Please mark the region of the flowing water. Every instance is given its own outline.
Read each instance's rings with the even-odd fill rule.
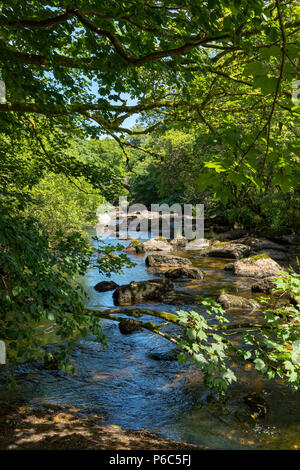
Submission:
[[[91,336],[79,341],[72,355],[72,359],[76,370],[73,376],[57,371],[46,370],[31,363],[17,367],[18,381],[22,386],[22,397],[38,406],[44,403],[73,405],[89,416],[97,416],[101,421],[136,430],[146,428],[162,436],[219,449],[300,449],[300,394],[292,394],[280,383],[271,383],[247,366],[239,364],[233,365],[239,376],[239,383],[232,386],[227,398],[220,402],[213,400],[204,386],[199,373],[195,369],[180,365],[169,357],[174,347],[168,341],[145,330],[128,335],[122,335],[116,322],[102,320],[102,326],[108,340],[108,347],[104,348]],[[205,273],[204,279],[187,283],[177,283],[175,287],[204,296],[217,296],[223,289],[230,293],[238,293],[249,298],[251,281],[246,278],[238,278],[222,269],[228,260],[212,258],[201,258],[197,252],[183,252],[177,253],[188,258]],[[247,421],[239,418],[240,412],[246,408],[243,397],[253,391],[264,394],[269,404],[269,412],[265,418]],[[105,278],[92,268],[83,281],[89,296],[88,306],[101,309],[113,307],[112,292],[98,293],[92,287]],[[138,264],[133,268],[128,269],[119,275],[112,275],[111,279],[121,285],[136,280],[153,279],[156,275],[146,270],[143,255],[130,257]],[[149,303],[141,306],[175,313],[178,307],[162,304]],[[230,319],[234,321],[253,317],[253,313],[245,311],[231,311]],[[152,353],[162,353],[163,361],[153,357]],[[131,235],[135,238],[143,239],[139,233]],[[2,392],[2,399],[7,399],[7,392]],[[109,243],[118,243],[118,239],[110,239]],[[154,318],[143,316],[142,321]],[[122,241],[122,245],[127,245],[129,241]]]

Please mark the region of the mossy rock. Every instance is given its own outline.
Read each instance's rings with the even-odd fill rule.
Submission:
[[[280,265],[266,254],[260,254],[262,255],[257,255],[247,258],[241,259],[233,263],[230,263],[224,266],[224,270],[231,271],[236,275],[258,278],[264,278],[274,276],[281,276],[282,269]]]
[[[267,254],[263,253],[261,254],[254,255],[248,258],[250,260],[254,261],[262,259],[270,259],[270,258]]]

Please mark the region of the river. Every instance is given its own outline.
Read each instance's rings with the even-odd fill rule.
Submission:
[[[22,389],[21,396],[37,407],[43,403],[75,405],[87,416],[97,415],[100,421],[136,430],[146,428],[164,437],[210,447],[214,449],[291,449],[300,448],[300,396],[291,392],[279,382],[269,382],[246,365],[234,364],[240,382],[232,386],[226,399],[219,402],[213,399],[203,385],[199,372],[191,367],[181,366],[174,360],[166,360],[173,347],[168,341],[145,330],[128,335],[121,334],[116,322],[102,320],[102,326],[108,340],[108,347],[104,348],[96,342],[93,336],[78,341],[71,358],[75,366],[75,375],[67,375],[59,371],[46,370],[31,363],[17,367],[17,380]],[[224,289],[229,293],[239,293],[244,296],[250,296],[250,279],[239,278],[223,270],[223,266],[228,260],[212,258],[201,258],[197,252],[181,252],[179,256],[186,256],[205,273],[204,279],[187,283],[177,283],[177,287],[202,296],[216,296]],[[269,410],[265,418],[246,422],[238,418],[240,410],[247,409],[243,397],[253,391],[264,394],[268,402]],[[82,281],[89,295],[88,306],[101,309],[113,307],[112,292],[98,293],[92,287],[105,278],[92,268]],[[144,255],[130,257],[138,264],[133,268],[125,269],[123,274],[112,275],[111,280],[123,285],[133,280],[153,279],[155,275],[145,269]],[[174,312],[180,307],[152,303],[140,306]],[[231,320],[251,318],[249,311],[235,311],[229,315]],[[147,236],[141,237],[141,233],[131,233],[131,237],[145,240]],[[153,357],[152,353],[162,353],[164,361]],[[7,399],[9,392],[2,392],[0,398]],[[119,239],[109,239],[110,244],[117,244]],[[123,246],[130,241],[122,241]]]

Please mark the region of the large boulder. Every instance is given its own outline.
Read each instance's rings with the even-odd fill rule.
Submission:
[[[116,289],[118,286],[119,288],[118,284],[113,281],[102,281],[100,282],[94,286],[94,289],[99,292],[105,292],[107,291]]]
[[[146,265],[150,267],[162,267],[175,266],[180,267],[187,266],[191,266],[192,264],[190,260],[177,256],[165,254],[152,254],[148,255],[145,261]]]
[[[250,250],[249,246],[242,244],[238,243],[220,242],[215,242],[206,252],[206,256],[213,257],[229,258],[238,259],[242,258],[249,255],[251,250]]]
[[[279,264],[275,261],[265,254],[262,254],[239,260],[238,261],[225,265],[224,269],[228,271],[232,271],[235,275],[251,277],[262,278],[273,276],[281,276],[281,268]]]
[[[166,293],[173,289],[173,284],[170,280],[165,278],[160,278],[162,279],[158,279],[136,282],[134,281],[129,284],[124,285],[119,287],[114,291],[113,295],[114,305],[132,305],[136,303],[140,303],[146,301],[161,301]]]
[[[226,309],[231,308],[258,308],[259,306],[258,302],[239,296],[228,294],[221,294],[217,299],[217,300],[222,306],[222,307]]]
[[[173,268],[169,270],[164,272],[165,277],[166,277],[174,281],[180,280],[191,279],[203,279],[204,276],[202,271],[195,267],[179,267],[177,268]]]

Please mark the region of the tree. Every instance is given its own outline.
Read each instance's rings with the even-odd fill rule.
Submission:
[[[278,73],[274,72],[263,84],[263,94],[271,92],[274,98],[264,126],[268,130],[270,126],[284,78],[284,65],[288,62],[291,75],[295,72],[293,64],[297,53],[295,39],[299,26],[297,7],[284,4],[278,0],[265,2],[258,0],[230,1],[214,0],[200,5],[198,1],[180,2],[147,2],[121,3],[117,1],[94,2],[87,7],[86,2],[78,0],[72,8],[68,2],[52,2],[42,1],[37,4],[27,1],[20,3],[3,2],[1,16],[1,60],[2,78],[6,83],[8,103],[0,106],[0,112],[38,113],[49,116],[60,115],[78,120],[82,117],[91,119],[107,132],[132,132],[121,127],[124,120],[133,113],[155,110],[159,117],[161,112],[176,107],[179,111],[189,105],[191,96],[188,84],[196,80],[200,86],[202,99],[192,104],[192,108],[203,110],[215,95],[215,87],[241,84],[252,89],[251,80],[241,77],[238,69],[241,65],[249,64],[247,76],[254,75],[258,86],[263,81],[260,77],[265,73],[258,58],[260,54],[278,57],[281,64]],[[121,95],[125,92],[139,101],[136,105],[128,105]],[[93,95],[89,88],[94,83],[97,87],[98,96]],[[174,93],[174,86],[180,88],[180,93]],[[291,92],[283,89],[283,94],[289,96]],[[159,125],[158,119],[151,127]]]
[[[281,170],[274,173],[270,164],[275,158],[276,168],[287,167],[291,187],[294,192],[295,145],[289,142],[282,144],[286,134],[294,130],[281,128],[276,131],[275,120],[282,119],[282,126],[291,127],[296,112],[291,103],[291,84],[296,76],[298,46],[296,41],[299,28],[298,7],[281,1],[243,0],[174,1],[122,2],[110,0],[88,2],[81,0],[74,2],[43,1],[35,2],[27,0],[20,2],[2,2],[0,16],[0,56],[1,78],[6,84],[6,103],[2,96],[0,106],[2,172],[0,182],[1,198],[1,241],[1,332],[11,345],[11,360],[25,358],[38,346],[34,332],[40,320],[46,318],[54,322],[61,337],[65,339],[77,328],[86,333],[81,294],[69,281],[87,269],[90,249],[78,234],[58,234],[54,249],[45,228],[37,220],[24,216],[24,209],[31,201],[30,190],[48,173],[63,175],[74,182],[82,176],[109,201],[113,200],[123,184],[123,170],[102,160],[103,151],[98,158],[86,161],[68,152],[71,136],[82,135],[94,137],[104,132],[113,137],[123,150],[126,163],[130,169],[130,157],[127,148],[142,149],[136,140],[123,138],[139,136],[173,123],[191,121],[192,126],[199,127],[210,157],[204,168],[215,171],[211,183],[218,198],[225,187],[224,196],[234,201],[244,201],[246,193],[256,210],[256,201],[251,192],[253,187],[262,185],[261,192],[266,192],[272,184],[280,185]],[[140,112],[145,127],[133,130],[124,128],[125,118]],[[292,166],[282,155],[282,149],[292,152]],[[103,264],[103,269],[119,269],[125,258],[115,265]],[[91,316],[88,320],[101,338],[95,319]],[[239,133],[246,108],[246,126]],[[137,103],[128,104],[127,95]]]

